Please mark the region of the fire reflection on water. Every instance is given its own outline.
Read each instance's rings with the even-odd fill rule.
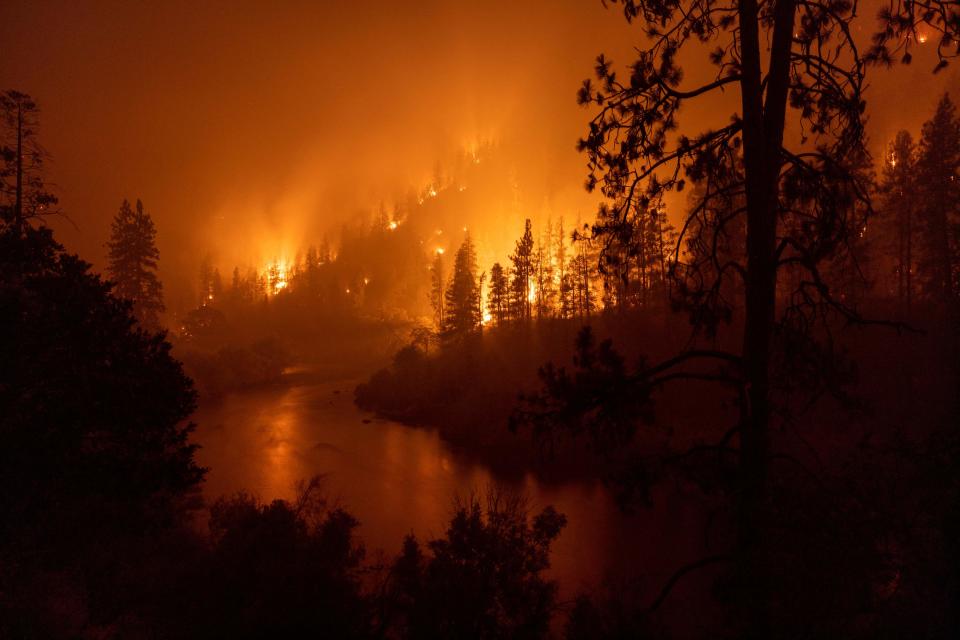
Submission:
[[[422,539],[443,535],[458,496],[483,495],[497,479],[487,467],[464,459],[445,444],[435,432],[372,418],[356,409],[352,401],[353,380],[255,391],[204,404],[196,415],[199,462],[210,469],[204,491],[208,499],[245,490],[265,501],[293,498],[297,482],[323,473],[328,499],[345,507],[361,521],[359,533],[368,549],[397,554],[404,536],[412,532]],[[507,487],[525,493],[534,512],[551,503],[568,518],[568,525],[554,547],[552,573],[561,582],[561,590],[568,595],[628,566],[648,565],[645,555],[658,533],[641,526],[649,517],[631,518],[619,512],[607,490],[597,481],[544,485],[529,474]]]

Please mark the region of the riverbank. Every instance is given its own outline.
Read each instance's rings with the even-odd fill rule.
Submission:
[[[584,324],[577,320],[553,320],[488,329],[461,342],[423,349],[421,345],[407,345],[396,353],[391,363],[357,386],[355,396],[358,407],[382,417],[409,425],[434,428],[444,440],[504,474],[521,475],[530,471],[548,482],[578,478],[602,478],[609,467],[609,460],[590,451],[586,439],[572,440],[567,434],[557,433],[551,439],[535,439],[529,431],[511,432],[509,423],[523,393],[534,393],[542,386],[537,371],[547,363],[570,368],[575,341]],[[626,362],[635,362],[644,354],[655,358],[677,340],[665,317],[658,315],[608,314],[591,318],[596,340],[612,339]]]
[[[173,336],[174,356],[183,363],[185,372],[191,377],[202,401],[212,401],[231,393],[245,393],[272,386],[286,386],[309,381],[361,377],[387,363],[389,354],[402,345],[401,336],[406,334],[406,325],[368,319],[354,326],[318,321],[316,325],[292,324],[280,330],[261,327],[245,330],[235,327],[218,334],[195,333],[188,336]]]
[[[346,507],[360,522],[358,534],[374,557],[380,549],[388,558],[399,552],[404,536],[414,532],[421,540],[442,534],[454,510],[455,498],[485,494],[492,486],[504,486],[526,496],[531,512],[552,504],[569,521],[554,546],[550,575],[560,582],[562,598],[570,599],[601,584],[608,578],[644,567],[654,576],[669,575],[669,560],[653,556],[663,532],[650,521],[651,514],[622,514],[611,492],[599,481],[585,478],[548,482],[531,473],[505,474],[452,445],[433,428],[416,428],[360,410],[353,402],[352,390],[360,380],[306,369],[287,372],[284,384],[243,392],[202,403],[194,418],[198,425],[194,438],[199,445],[198,462],[210,468],[203,490],[208,502],[243,490],[268,503],[274,499],[293,499],[297,482],[319,474],[324,476],[323,491],[333,503]],[[676,511],[684,500],[663,499],[662,508]]]

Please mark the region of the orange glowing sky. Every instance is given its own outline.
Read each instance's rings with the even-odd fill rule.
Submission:
[[[194,275],[199,253],[212,249],[223,264],[270,258],[252,253],[287,253],[352,219],[429,181],[435,163],[483,140],[495,140],[511,156],[521,193],[517,215],[591,218],[596,200],[583,193],[584,160],[573,148],[590,115],[575,104],[574,93],[600,51],[625,64],[640,33],[625,23],[616,6],[608,11],[597,1],[377,2],[170,2],[156,3],[7,0],[0,5],[0,86],[32,93],[43,109],[42,140],[54,158],[49,176],[76,228],[59,221],[55,228],[68,246],[100,265],[110,220],[123,198],[142,198],[158,224],[163,276],[170,290]],[[960,86],[957,65],[934,78],[920,55],[912,68],[872,76],[870,99],[871,136],[876,147],[903,126],[916,129],[942,91]],[[695,127],[717,113],[693,108],[683,123]],[[504,236],[518,234],[516,219],[484,221],[505,227]]]

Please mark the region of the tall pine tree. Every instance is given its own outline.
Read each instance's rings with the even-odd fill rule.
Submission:
[[[909,132],[900,130],[890,146],[878,188],[881,198],[881,234],[887,247],[886,254],[894,257],[892,268],[884,270],[894,275],[896,295],[901,310],[909,314],[914,296],[913,276],[915,271],[917,223],[916,216],[918,204],[916,196],[916,146]]]
[[[13,90],[0,93],[0,186],[0,223],[10,224],[21,231],[27,220],[56,212],[57,198],[46,190],[43,179],[43,166],[47,156],[37,137],[39,125],[39,107],[30,96]]]
[[[481,320],[480,308],[477,304],[478,295],[476,250],[468,232],[455,257],[453,271],[445,296],[445,306],[444,333],[451,337],[467,335],[479,328]]]
[[[917,168],[917,172],[921,211],[924,223],[922,227],[925,255],[920,265],[925,286],[930,296],[943,302],[952,301],[957,291],[955,276],[956,227],[960,216],[960,126],[955,107],[947,94],[940,101],[932,119],[923,125]]]
[[[487,310],[495,324],[498,326],[502,325],[509,317],[509,304],[510,288],[508,276],[504,269],[500,263],[495,263],[491,269],[490,287],[487,305]]]
[[[435,253],[434,260],[430,270],[431,274],[431,287],[429,296],[432,308],[434,312],[434,323],[438,332],[443,330],[445,326],[445,302],[444,298],[445,286],[445,277],[443,261],[443,249],[437,249]]]
[[[546,234],[541,234],[532,256],[532,268],[535,287],[534,295],[537,319],[541,319],[550,315],[553,310],[556,292],[554,286],[554,266],[551,254],[552,245],[551,230],[552,225],[548,222]]]
[[[561,318],[569,317],[571,284],[567,272],[569,265],[567,257],[567,250],[563,219],[562,215],[558,222],[554,243],[555,270],[557,286],[557,312]]]
[[[526,218],[524,235],[517,241],[514,252],[510,257],[513,264],[513,274],[511,286],[511,316],[515,319],[530,321],[532,314],[531,286],[534,273],[534,241],[532,231],[532,222]]]
[[[113,283],[115,295],[133,302],[133,314],[143,327],[152,330],[159,329],[159,314],[163,312],[162,285],[157,276],[157,262],[160,255],[155,243],[156,230],[150,215],[144,211],[142,203],[138,198],[135,211],[125,199],[112,223],[111,238],[108,243],[109,255],[108,273]]]

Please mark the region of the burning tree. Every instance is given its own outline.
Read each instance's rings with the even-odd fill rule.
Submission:
[[[732,561],[731,592],[736,594],[741,637],[769,638],[774,583],[771,567],[770,435],[776,386],[789,383],[775,372],[791,372],[815,380],[831,362],[831,353],[810,354],[830,345],[813,339],[816,331],[832,318],[859,323],[863,318],[833,290],[827,276],[834,260],[856,256],[849,248],[862,229],[870,207],[863,117],[865,76],[871,64],[890,64],[896,55],[909,63],[920,24],[939,35],[937,71],[960,52],[960,10],[954,1],[892,2],[881,12],[871,48],[863,53],[854,36],[860,21],[857,2],[848,0],[620,0],[627,21],[641,23],[646,40],[624,78],[602,54],[596,64],[597,82],[584,81],[578,101],[597,110],[579,147],[588,159],[587,189],[599,188],[610,203],[595,234],[601,239],[634,222],[670,192],[682,191],[689,180],[702,190],[680,230],[675,250],[678,290],[696,322],[715,328],[737,311],[721,293],[731,280],[744,294],[740,347],[732,351],[692,348],[628,376],[611,356],[595,355],[585,340],[577,377],[549,367],[544,372],[545,391],[517,416],[543,431],[557,427],[623,429],[617,408],[647,408],[652,390],[676,379],[712,380],[736,388],[740,418],[711,448],[734,455],[736,544],[730,557],[716,556],[690,566]],[[726,123],[694,135],[677,133],[681,108],[705,100],[721,109],[725,91],[736,91],[740,105]],[[687,87],[679,59],[705,52],[716,71],[705,83]],[[741,221],[746,232],[743,250],[727,242],[728,256],[717,250],[729,228]],[[613,398],[619,392],[633,395],[634,406]],[[681,242],[692,248],[690,255],[680,255]],[[606,383],[594,387],[598,374]]]

